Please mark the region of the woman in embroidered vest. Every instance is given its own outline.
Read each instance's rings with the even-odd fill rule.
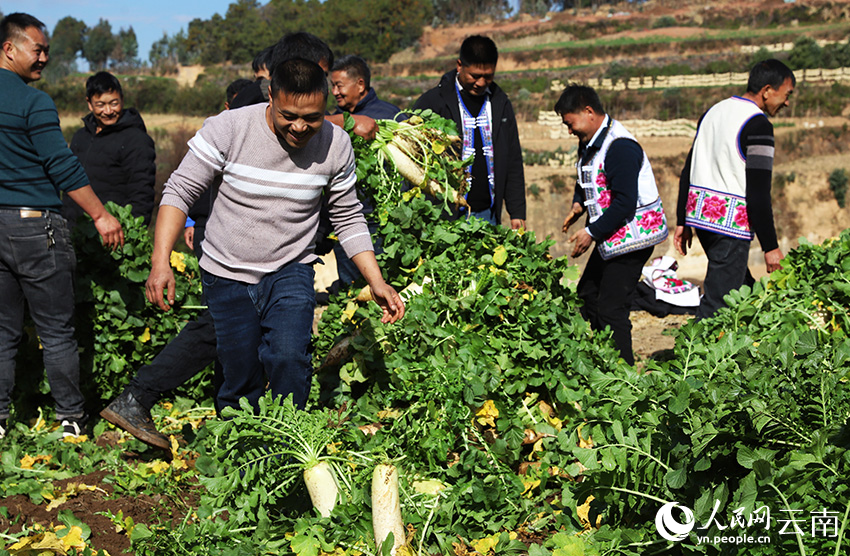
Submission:
[[[611,327],[614,341],[624,360],[630,364],[634,363],[631,342],[630,306],[643,267],[652,254],[654,246],[664,241],[667,236],[666,220],[650,163],[637,141],[620,123],[607,115],[595,90],[588,86],[569,85],[554,107],[563,122],[579,140],[577,167],[578,180],[572,209],[563,226],[563,233],[587,210],[587,225],[573,234],[568,241],[574,244],[573,257],[579,257],[596,241],[596,249],[592,252],[578,286],[577,293],[583,301],[582,314],[596,331]]]
[[[758,237],[764,256],[767,273],[779,269],[783,256],[778,246],[773,218],[770,194],[774,153],[773,126],[766,116],[774,116],[787,105],[795,86],[795,78],[790,69],[780,61],[773,59],[757,63],[750,72],[746,93],[742,96],[733,96],[714,105],[700,119],[693,145],[680,178],[676,230],[673,243],[680,254],[685,255],[692,240],[691,226],[695,229],[708,258],[708,266],[703,288],[704,292],[696,317],[700,319],[709,317],[724,304],[723,297],[732,290],[754,282],[748,268],[749,248],[754,235]]]

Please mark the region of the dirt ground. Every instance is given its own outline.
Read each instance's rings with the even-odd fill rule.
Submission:
[[[3,499],[2,503],[8,510],[11,521],[0,514],[0,530],[13,534],[19,533],[24,525],[29,526],[35,523],[46,525],[59,525],[58,511],[69,511],[86,523],[93,533],[87,542],[93,551],[104,550],[113,556],[129,553],[130,541],[127,532],[116,527],[108,514],[117,516],[120,512],[124,519],[131,518],[133,523],[151,524],[170,521],[175,525],[186,508],[198,506],[198,498],[191,488],[167,499],[161,495],[150,495],[142,493],[113,497],[114,488],[108,481],[110,473],[105,470],[54,482],[55,491],[65,490],[72,483],[96,487],[94,491],[83,490],[76,496],[70,498],[56,509],[47,510],[47,504],[34,504],[26,495],[15,495]],[[134,453],[128,452],[124,455],[130,460],[134,457]],[[100,437],[119,434],[113,430]]]

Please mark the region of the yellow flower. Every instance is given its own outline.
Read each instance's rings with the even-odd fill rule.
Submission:
[[[186,267],[184,255],[183,253],[172,251],[170,257],[170,262],[171,266],[175,268],[179,272],[185,272]]]

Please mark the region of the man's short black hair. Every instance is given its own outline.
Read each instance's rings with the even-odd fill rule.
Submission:
[[[270,70],[271,66],[272,57],[275,45],[270,45],[259,52],[254,58],[252,62],[252,69],[255,74],[263,68]]]
[[[756,63],[750,71],[747,87],[747,93],[757,93],[762,90],[766,85],[776,89],[780,88],[786,79],[790,79],[792,84],[796,86],[796,80],[792,71],[782,62],[776,59],[769,59]]]
[[[329,68],[333,66],[334,59],[332,50],[326,43],[311,33],[300,31],[287,34],[275,44],[272,56],[272,67],[268,67],[271,74],[276,66],[289,59],[299,58],[319,64],[324,61]]]
[[[95,96],[110,92],[116,92],[123,100],[123,91],[120,82],[115,76],[110,73],[105,71],[101,71],[89,77],[86,82],[86,96],[87,100],[91,100]]]
[[[279,92],[299,96],[306,96],[321,93],[327,102],[328,88],[327,78],[322,68],[315,62],[299,58],[292,58],[275,65],[271,75],[271,94],[276,97]]]
[[[498,50],[493,40],[488,37],[479,35],[475,35],[466,38],[460,47],[459,58],[462,66],[481,65],[496,65],[498,60]]]
[[[27,28],[34,27],[45,33],[45,24],[30,14],[15,12],[4,17],[0,23],[0,45],[8,41],[12,41],[18,37],[22,37],[25,33]]]
[[[591,87],[583,85],[573,84],[569,84],[562,93],[554,107],[555,112],[560,115],[565,114],[576,114],[581,112],[585,107],[589,107],[596,113],[600,115],[605,113],[600,99],[596,91]]]
[[[339,71],[344,71],[350,77],[356,79],[363,79],[367,92],[370,87],[371,72],[366,62],[362,57],[355,55],[346,55],[337,60],[331,69],[332,72]]]
[[[252,84],[254,82],[248,79],[241,78],[235,80],[228,85],[226,89],[226,101],[228,104],[232,102],[239,92],[247,86]]]

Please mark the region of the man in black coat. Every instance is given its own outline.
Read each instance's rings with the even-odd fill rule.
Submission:
[[[415,104],[414,109],[430,109],[445,118],[454,120],[463,139],[463,156],[475,155],[473,164],[469,172],[469,185],[466,196],[472,215],[487,220],[495,225],[500,223],[503,203],[510,217],[511,229],[517,229],[525,227],[526,211],[525,188],[522,155],[516,119],[510,100],[494,81],[498,52],[495,44],[490,38],[482,36],[470,36],[462,42],[456,69],[444,75],[438,86],[424,93]]]
[[[84,127],[75,133],[70,144],[71,150],[79,159],[91,183],[92,188],[102,203],[112,201],[121,206],[131,204],[134,217],[143,216],[147,225],[150,221],[155,204],[155,148],[153,140],[146,132],[144,121],[135,108],[124,108],[123,92],[118,78],[107,72],[98,72],[86,81],[86,97],[90,113],[83,118]],[[72,227],[82,213],[76,204],[67,197],[63,201],[63,214]]]

